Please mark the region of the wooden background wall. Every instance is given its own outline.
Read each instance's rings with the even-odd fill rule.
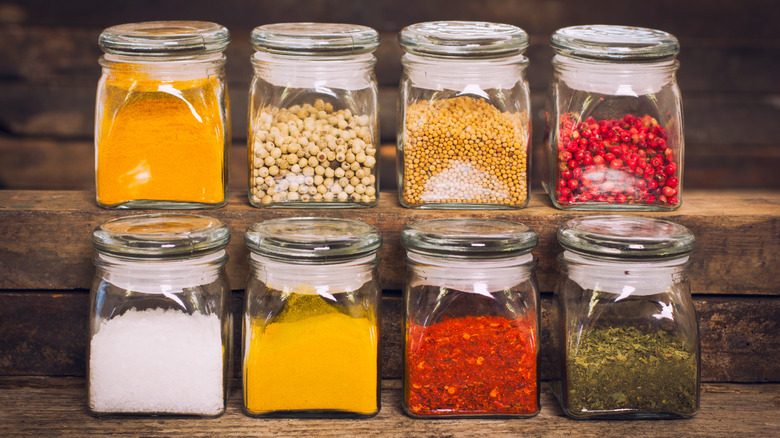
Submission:
[[[780,109],[780,3],[772,0],[657,0],[650,2],[618,0],[488,0],[474,1],[440,0],[413,1],[405,0],[218,0],[137,0],[130,2],[109,2],[102,0],[0,0],[0,189],[94,189],[93,129],[95,88],[99,75],[97,38],[102,28],[126,22],[165,19],[198,19],[218,22],[230,28],[234,39],[227,52],[233,120],[232,188],[246,190],[246,107],[250,69],[248,34],[254,26],[273,22],[296,21],[347,22],[367,25],[379,30],[382,39],[376,71],[381,87],[381,131],[384,145],[381,180],[383,189],[395,188],[394,162],[395,110],[401,53],[395,35],[405,25],[427,20],[458,19],[497,21],[518,25],[531,34],[529,80],[532,90],[534,155],[532,187],[539,188],[539,154],[545,94],[551,75],[549,37],[556,29],[567,25],[602,23],[653,27],[674,33],[681,41],[679,81],[683,94],[686,144],[685,181],[687,188],[780,188],[780,136],[777,132]]]

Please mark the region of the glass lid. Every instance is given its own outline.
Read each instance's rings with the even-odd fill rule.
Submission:
[[[102,32],[99,38],[99,44],[102,50],[107,53],[121,55],[158,57],[199,55],[224,51],[230,42],[230,34],[227,28],[216,23],[197,21],[152,21],[150,22],[130,23],[109,27]]]
[[[584,216],[569,221],[558,230],[558,240],[565,249],[583,255],[619,259],[657,259],[684,256],[693,250],[695,240],[693,235],[686,227],[669,221],[646,217],[611,215]]]
[[[245,234],[245,242],[249,249],[256,254],[275,260],[306,264],[339,263],[372,255],[378,251],[382,240],[380,232],[374,226],[360,221],[336,218],[303,217],[274,219],[253,224]]]
[[[405,52],[425,56],[452,57],[505,57],[522,54],[528,45],[528,34],[522,29],[513,25],[472,21],[436,21],[413,24],[402,29],[399,35],[399,43]]]
[[[353,55],[372,52],[379,46],[379,35],[373,28],[357,25],[333,23],[279,23],[260,26],[253,29],[250,38],[254,50],[282,54],[340,55]]]
[[[99,252],[121,257],[153,259],[171,258],[178,259],[215,252],[224,248],[230,240],[230,231],[220,220],[205,216],[186,214],[170,214],[164,213],[129,216],[111,220],[97,227],[92,234],[92,243]]]
[[[404,226],[401,233],[401,244],[409,251],[434,257],[473,258],[489,259],[514,257],[531,252],[536,247],[538,240],[536,232],[524,224],[509,221],[465,218],[425,220],[411,223]]]
[[[658,61],[674,58],[679,51],[679,42],[675,36],[667,32],[647,28],[611,25],[585,25],[562,28],[556,31],[550,39],[550,43],[556,53],[570,57],[600,60],[623,61]]]

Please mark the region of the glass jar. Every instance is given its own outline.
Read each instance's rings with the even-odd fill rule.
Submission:
[[[251,58],[255,73],[250,88],[248,150],[250,203],[257,207],[369,207],[377,204],[379,186],[378,169],[379,165],[378,90],[373,68],[375,63],[373,52],[379,45],[379,37],[375,30],[364,26],[327,23],[280,23],[256,27],[251,34],[251,44],[256,51]]]
[[[403,29],[399,36],[399,42],[405,53],[402,59],[404,69],[401,77],[397,145],[399,199],[404,208],[521,208],[528,204],[530,157],[530,97],[528,84],[524,76],[529,61],[522,55],[528,44],[528,36],[524,30],[511,25],[479,22],[440,21],[414,24]]]
[[[553,386],[565,413],[575,419],[602,418],[669,418],[694,416],[699,408],[700,378],[700,348],[697,317],[691,297],[687,270],[695,239],[689,230],[675,223],[650,218],[615,216],[590,216],[569,221],[558,231],[558,239],[565,250],[558,258],[561,274],[554,293],[552,341],[558,366]]]
[[[118,25],[104,30],[99,39],[99,45],[106,54],[100,58],[103,73],[98,85],[95,130],[97,203],[104,208],[141,208],[184,209],[221,207],[227,202],[230,131],[228,96],[224,71],[225,57],[222,52],[230,42],[228,29],[214,23],[202,22],[159,21]]]
[[[658,30],[623,26],[593,25],[569,27],[557,30],[552,37],[554,77],[548,94],[544,184],[554,206],[561,209],[584,210],[675,210],[681,205],[684,142],[681,97],[675,76],[679,64],[675,58],[679,50],[678,40],[672,35]]]
[[[90,295],[90,335],[88,353],[88,406],[93,415],[135,414],[217,416],[224,412],[229,388],[231,316],[229,306],[230,288],[224,269],[227,257],[224,249],[231,237],[228,228],[218,220],[203,216],[176,214],[157,214],[132,216],[111,220],[97,227],[92,234],[92,242],[97,251],[94,257],[96,272]]]
[[[243,365],[244,412],[252,416],[308,417],[368,417],[379,413],[380,290],[376,277],[381,236],[375,227],[359,221],[330,218],[285,218],[256,223],[246,232],[245,240],[250,252],[250,273],[246,288],[246,301],[243,329],[244,346]]]
[[[539,293],[534,271],[535,261],[531,252],[537,245],[537,234],[525,225],[508,221],[473,219],[436,219],[411,223],[402,228],[401,241],[407,252],[408,277],[405,286],[405,362],[403,406],[408,415],[419,418],[452,417],[524,417],[534,415],[540,411],[538,366],[539,354]]]

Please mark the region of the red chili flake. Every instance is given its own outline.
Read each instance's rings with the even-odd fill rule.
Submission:
[[[460,318],[447,318],[436,324],[426,326],[410,322],[407,331],[405,403],[411,414],[422,416],[464,415],[530,415],[539,411],[537,369],[538,351],[535,316],[514,319],[492,316],[468,316]]]
[[[557,151],[557,164],[555,182],[555,198],[558,204],[566,206],[585,202],[672,206],[679,205],[679,173],[674,152],[668,145],[665,129],[650,115],[638,117],[628,114],[621,119],[599,120],[589,116],[584,122],[577,123],[575,115],[565,114],[561,117]],[[583,143],[584,136],[590,139]]]

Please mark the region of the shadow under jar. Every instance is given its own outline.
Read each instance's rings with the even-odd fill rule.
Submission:
[[[198,215],[159,214],[126,217],[109,221],[96,228],[91,238],[97,251],[94,257],[96,272],[90,296],[90,319],[88,361],[88,405],[91,413],[99,416],[116,414],[218,416],[224,412],[229,386],[230,335],[233,329],[229,306],[230,288],[224,268],[227,256],[224,249],[230,238],[229,229],[218,220]]]
[[[529,61],[523,54],[529,42],[525,30],[510,25],[480,22],[442,21],[413,24],[403,29],[399,36],[399,42],[405,53],[402,59],[404,69],[400,83],[399,112],[397,134],[397,167],[400,204],[410,208],[473,209],[478,208],[522,208],[528,204],[530,159],[529,146],[531,125],[529,121],[530,97],[528,85],[524,75]]]
[[[548,95],[544,152],[546,159],[543,183],[555,208],[578,210],[624,210],[665,211],[677,209],[681,204],[684,143],[681,97],[675,75],[679,65],[675,58],[679,50],[679,43],[673,35],[657,30],[633,27],[604,25],[564,27],[553,34],[550,41],[555,54],[553,58],[554,75]]]
[[[250,273],[246,288],[246,300],[243,327],[243,368],[244,412],[251,416],[292,417],[368,417],[378,414],[380,407],[380,291],[376,276],[381,235],[375,227],[360,221],[330,218],[284,218],[255,223],[244,235],[250,251]]]
[[[252,57],[254,74],[250,88],[248,150],[249,176],[249,202],[256,207],[319,207],[334,208],[375,206],[378,201],[379,167],[378,92],[374,70],[375,58],[372,54],[379,44],[378,32],[365,26],[331,23],[282,23],[259,26],[253,30],[250,40],[255,51]]]
[[[565,250],[558,258],[561,273],[554,293],[552,343],[554,347],[554,391],[567,415],[576,419],[610,419],[686,418],[695,415],[699,409],[700,383],[700,347],[697,316],[692,302],[688,277],[689,253],[693,250],[694,236],[684,227],[668,221],[637,217],[613,216],[592,216],[569,221],[558,231],[558,239]]]
[[[189,209],[222,207],[227,203],[230,132],[229,101],[224,68],[226,59],[223,52],[231,40],[227,28],[214,23],[181,21],[159,21],[125,24],[108,28],[100,36],[99,43],[105,54],[100,59],[102,73],[97,92],[95,131],[96,169],[96,198],[99,206],[109,208],[128,208]]]
[[[539,293],[534,271],[535,261],[531,252],[537,245],[537,234],[525,225],[507,221],[472,219],[435,219],[407,224],[402,231],[402,242],[407,251],[408,276],[405,285],[405,337],[403,406],[406,413],[416,418],[528,417],[539,413]]]

